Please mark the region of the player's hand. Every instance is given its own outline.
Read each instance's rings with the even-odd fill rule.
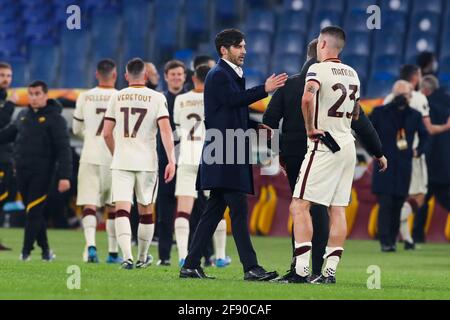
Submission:
[[[270,127],[262,123],[261,123],[259,124],[258,125],[258,130],[268,130],[270,132],[270,136],[267,138],[270,140],[273,138],[274,134],[274,130]]]
[[[265,86],[265,91],[268,93],[270,93],[276,90],[281,87],[283,87],[285,83],[288,78],[288,75],[285,73],[284,73],[277,75],[273,74],[268,78],[266,79]]]
[[[309,139],[310,139],[314,142],[318,142],[320,137],[321,136],[325,136],[325,132],[321,130],[317,129],[314,129],[310,131],[307,131],[307,135]]]
[[[384,156],[383,156],[379,158],[375,158],[376,162],[377,161],[379,168],[379,172],[385,172],[387,170],[388,166],[388,161],[386,157]]]
[[[175,163],[169,162],[166,167],[164,177],[165,183],[168,183],[172,181],[175,175]]]
[[[17,103],[19,99],[19,97],[16,90],[14,89],[11,90],[11,95],[8,99],[8,101],[10,101],[15,104],[17,104]]]
[[[416,148],[415,150],[414,148],[413,152],[413,156],[414,158],[418,158],[419,156],[419,154]]]
[[[60,179],[58,185],[58,191],[59,193],[63,193],[69,190],[70,188],[70,180],[66,179]]]

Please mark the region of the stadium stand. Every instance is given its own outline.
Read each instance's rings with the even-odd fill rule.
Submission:
[[[273,70],[287,70],[291,73],[298,72],[305,58],[305,45],[317,35],[321,27],[332,24],[342,25],[348,34],[348,42],[343,56],[345,61],[355,66],[363,81],[363,92],[366,97],[375,97],[387,91],[389,86],[396,77],[401,64],[415,61],[417,54],[424,51],[434,51],[439,58],[441,69],[439,75],[444,86],[450,86],[450,74],[448,67],[450,52],[450,4],[441,0],[316,0],[231,0],[225,1],[187,0],[4,0],[0,4],[0,59],[12,63],[15,68],[14,86],[24,86],[25,82],[35,77],[48,79],[52,86],[86,88],[93,84],[93,77],[81,75],[77,70],[92,70],[94,61],[104,57],[116,58],[121,68],[130,57],[138,56],[154,61],[159,67],[170,58],[176,57],[189,64],[195,54],[215,54],[211,41],[218,30],[227,27],[239,27],[247,33],[248,53],[245,68],[253,80],[265,78]],[[82,31],[65,29],[66,7],[73,4],[79,5],[82,13]],[[367,30],[367,6],[378,4],[382,12],[382,30]]]

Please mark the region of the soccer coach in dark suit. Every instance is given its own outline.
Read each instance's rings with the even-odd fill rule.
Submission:
[[[216,50],[221,58],[216,66],[208,73],[205,83],[204,99],[205,109],[205,127],[207,132],[197,179],[197,186],[199,190],[211,190],[210,196],[193,237],[185,263],[180,272],[180,278],[209,278],[200,267],[200,259],[204,248],[207,242],[212,236],[228,205],[230,209],[233,235],[244,271],[244,280],[268,281],[277,277],[277,272],[268,272],[258,264],[256,255],[250,237],[247,224],[248,207],[246,194],[252,194],[254,190],[253,185],[252,167],[247,155],[242,163],[235,161],[243,155],[236,154],[235,138],[227,139],[226,131],[231,130],[235,133],[239,130],[248,131],[250,123],[248,106],[253,103],[267,96],[271,92],[283,86],[287,78],[286,74],[269,77],[264,84],[245,91],[245,81],[241,67],[244,62],[245,52],[245,42],[243,33],[235,29],[228,29],[217,34],[215,41]],[[216,145],[218,141],[209,141],[208,132],[221,133],[223,142],[219,147],[223,153],[222,161],[212,162],[207,160],[218,154],[208,154],[212,144]],[[249,154],[250,144],[245,141],[245,155]],[[228,160],[231,151],[235,151],[232,161]]]

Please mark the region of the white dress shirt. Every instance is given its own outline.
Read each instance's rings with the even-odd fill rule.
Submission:
[[[237,75],[241,78],[243,77],[243,70],[242,68],[227,60],[223,58],[221,59],[223,60],[235,71]]]

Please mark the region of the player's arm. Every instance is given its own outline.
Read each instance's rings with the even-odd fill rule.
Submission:
[[[51,123],[50,128],[50,132],[52,140],[52,144],[55,148],[57,158],[58,168],[58,191],[61,193],[65,192],[69,190],[71,185],[70,180],[72,177],[72,161],[73,163],[72,154],[72,150],[70,144],[69,130],[66,121],[61,115],[57,115]]]
[[[419,157],[426,152],[427,149],[429,144],[429,135],[427,130],[425,126],[422,121],[419,121],[418,124],[417,132],[419,137],[419,144],[417,148],[418,149],[413,150],[414,154],[414,157]]]
[[[442,125],[437,125],[432,123],[430,118],[429,116],[427,117],[423,117],[423,122],[425,126],[426,129],[430,135],[437,135],[445,132],[450,131],[450,116],[448,119],[447,123]]]
[[[175,157],[174,142],[173,138],[172,129],[170,123],[169,117],[165,116],[158,119],[158,124],[160,131],[161,138],[165,149],[168,162],[165,171],[164,179],[167,184],[174,178],[175,172],[175,164],[176,162]]]
[[[80,137],[81,138],[83,138],[84,134],[84,119],[82,111],[83,107],[84,95],[80,94],[77,99],[76,103],[76,107],[74,111],[72,125],[72,130],[73,134]]]
[[[314,136],[319,135],[324,133],[316,128],[315,129],[314,120],[314,114],[315,116],[314,107],[314,99],[316,94],[320,88],[319,82],[315,80],[311,80],[306,82],[302,99],[302,105],[301,107],[305,123],[305,129],[306,127],[308,137],[315,141]]]
[[[114,154],[115,143],[114,138],[113,132],[116,124],[115,119],[106,117],[104,119],[103,136],[106,144],[111,154]]]

